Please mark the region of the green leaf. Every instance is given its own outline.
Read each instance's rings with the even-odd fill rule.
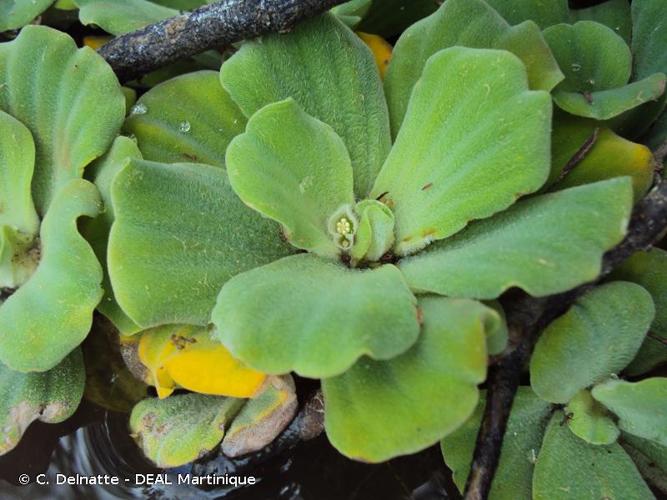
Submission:
[[[594,289],[584,295],[564,314],[551,323],[538,340],[530,364],[531,385],[536,393],[545,400],[557,403],[566,403],[581,390],[620,371],[633,359],[639,348],[654,316],[653,302],[647,291],[638,285],[627,282],[611,282]]]
[[[520,387],[513,402],[501,450],[500,459],[494,478],[489,498],[496,500],[514,500],[520,498],[531,499],[533,469],[551,411],[551,405],[537,397],[529,387]],[[469,472],[484,407],[484,392],[473,416],[456,431],[441,441],[442,454],[447,465],[453,472],[453,479],[459,490],[463,492]]]
[[[237,457],[260,450],[273,441],[293,419],[298,408],[294,382],[290,374],[283,377],[270,377],[263,391],[255,398],[247,401],[232,423],[222,442],[221,449],[224,454],[229,457]]]
[[[657,73],[642,80],[617,88],[587,93],[556,91],[553,95],[554,102],[563,110],[575,115],[600,120],[607,120],[616,117],[645,103],[658,100],[664,92],[666,79],[664,74]]]
[[[489,301],[484,304],[498,313],[500,320],[497,327],[487,332],[487,350],[490,355],[497,355],[503,352],[507,348],[509,333],[504,310],[501,304],[497,301]]]
[[[301,23],[289,34],[264,35],[261,39],[244,43],[240,50],[221,67],[221,79],[223,86],[248,118],[265,105],[292,97],[307,113],[331,126],[346,144],[353,165],[355,194],[361,198],[366,196],[391,146],[387,108],[378,71],[371,52],[359,38],[331,14],[326,15]],[[249,81],[262,82],[262,85],[248,85]]]
[[[632,50],[634,57],[634,71],[636,78],[644,78],[656,72],[667,73],[667,55],[664,49],[667,44],[667,24],[662,21],[667,17],[667,4],[660,0],[638,0],[632,3],[633,34],[632,41]],[[643,141],[653,149],[657,149],[667,141],[667,114],[664,110],[665,99],[664,95],[661,103],[663,111]]]
[[[544,190],[549,187],[559,178],[566,167],[571,167],[577,156],[590,150],[597,140],[596,131],[599,127],[598,123],[593,120],[576,117],[556,108],[553,114],[551,143],[552,153],[551,171],[548,180],[542,188]]]
[[[110,150],[102,157],[92,163],[87,172],[90,178],[98,188],[104,205],[104,210],[94,219],[86,220],[82,225],[81,231],[83,235],[90,244],[100,262],[106,263],[109,232],[115,217],[111,197],[111,188],[112,182],[118,172],[128,163],[131,158],[141,158],[141,154],[135,142],[128,138],[120,136],[113,143]],[[107,270],[105,265],[102,287],[105,293],[97,309],[108,318],[123,335],[130,335],[138,332],[142,329],[128,317],[119,306],[115,298]]]
[[[82,216],[95,217],[99,212],[101,203],[98,191],[92,184],[81,179],[74,179],[65,186],[54,200],[49,211],[43,221],[40,229],[41,251],[41,261],[31,278],[0,306],[0,361],[12,369],[22,371],[45,371],[54,367],[86,337],[91,327],[93,311],[100,301],[103,293],[100,284],[103,278],[103,273],[93,251],[77,230],[77,219]]]
[[[647,337],[632,362],[628,365],[624,371],[625,375],[635,376],[649,372],[655,368],[667,363],[667,350],[665,343],[667,340],[667,336],[662,336],[655,334]]]
[[[486,0],[486,2],[499,12],[506,19],[512,24],[517,24],[528,19],[532,19],[544,29],[555,24],[566,23],[571,23],[582,20],[593,21],[609,26],[626,40],[630,39],[631,22],[630,17],[630,8],[627,0],[611,0],[583,9],[569,9],[567,0]]]
[[[23,27],[31,22],[52,4],[55,0],[4,0],[0,5],[0,32],[11,30]]]
[[[543,184],[549,172],[550,154],[551,105],[549,95],[542,91],[529,91],[524,65],[513,54],[503,51],[454,47],[439,52],[429,60],[411,98],[407,113],[393,148],[374,185],[371,196],[390,206],[396,217],[396,253],[404,255],[420,250],[432,241],[445,238],[459,231],[471,220],[485,218],[508,207],[521,195],[533,192]]]
[[[132,411],[130,418],[130,428],[137,442],[146,456],[160,468],[175,467],[186,464],[204,456],[220,443],[231,421],[241,408],[245,400],[189,393],[170,397],[162,400],[155,398],[146,399],[137,404]]]
[[[335,376],[346,370],[363,354],[381,360],[392,358],[407,350],[415,341],[419,333],[415,299],[395,266],[386,265],[370,270],[349,269],[341,265],[306,253],[286,258],[236,276],[224,285],[212,314],[212,320],[218,330],[213,334],[238,358],[250,366],[266,373],[281,374],[293,371],[304,377],[320,378]]]
[[[606,25],[612,29],[628,43],[630,42],[632,29],[633,29],[630,8],[630,3],[626,0],[608,0],[590,7],[570,11],[573,19],[578,21],[587,20]]]
[[[591,92],[610,89],[623,86],[628,82],[631,72],[631,57],[630,49],[621,37],[608,27],[592,21],[580,21],[572,25],[566,24],[560,24],[549,27],[544,32],[544,36],[565,76],[565,80],[559,83],[555,90],[569,92]]]
[[[34,272],[37,266],[39,258],[38,242],[34,236],[24,234],[10,226],[5,225],[0,227],[0,288],[6,288],[11,290],[17,288],[26,282]]]
[[[658,248],[654,248],[647,252],[637,252],[613,271],[611,278],[634,282],[645,288],[651,295],[655,303],[656,313],[654,320],[651,326],[651,333],[655,338],[647,337],[637,355],[630,365],[626,368],[625,373],[632,375],[642,374],[667,361],[667,349],[660,339],[667,340],[667,252]]]
[[[644,478],[663,492],[667,494],[667,447],[659,445],[657,443],[634,436],[630,434],[623,433],[621,444],[633,460]]]
[[[618,425],[622,431],[653,441],[667,447],[667,377],[653,377],[635,383],[618,380],[610,380],[593,388],[592,393],[593,397],[612,411],[619,417]]]
[[[278,226],[245,206],[233,192],[224,169],[200,164],[165,164],[132,160],[116,177],[111,189],[112,203],[116,218],[109,237],[108,258],[109,273],[116,299],[121,307],[132,320],[144,328],[170,323],[207,325],[218,293],[224,283],[235,274],[266,264],[291,253],[293,249],[281,240]]]
[[[533,20],[543,29],[556,24],[570,22],[570,14],[568,4],[568,0],[486,0],[486,2],[496,10],[511,24],[515,25],[527,20]]]
[[[376,200],[363,200],[356,205],[355,210],[359,217],[358,229],[355,235],[355,243],[352,249],[351,254],[354,263],[364,260],[372,262],[377,261],[392,247],[395,240],[394,233],[395,220],[392,212],[387,206]]]
[[[590,391],[584,389],[577,393],[569,402],[565,409],[570,430],[577,436],[590,444],[599,445],[607,445],[616,441],[620,433],[609,412],[592,397]]]
[[[117,134],[125,114],[125,100],[117,79],[108,64],[90,48],[77,49],[73,40],[68,36],[49,28],[38,26],[27,26],[14,41],[0,44],[0,108],[21,121],[32,133],[36,147],[36,159],[32,193],[38,213],[43,216],[58,191],[72,179],[81,177],[85,166],[106,151]]]
[[[667,251],[660,248],[654,248],[646,252],[637,252],[615,269],[611,276],[616,279],[631,281],[640,285],[650,292],[655,304],[656,311],[655,320],[651,326],[652,330],[662,333],[667,334]]]
[[[351,239],[356,231],[357,221],[348,216],[350,228],[344,233],[329,232],[329,227],[343,206],[350,212],[354,201],[352,170],[349,155],[342,140],[331,127],[308,115],[291,98],[265,106],[250,118],[246,131],[232,141],[227,152],[227,170],[232,188],[245,203],[265,216],[279,222],[288,241],[298,248],[308,250],[324,257],[334,257],[351,246]]]
[[[85,25],[94,25],[98,26],[110,34],[119,35],[142,28],[147,25],[172,17],[177,16],[180,12],[174,9],[168,8],[147,0],[74,0],[80,8],[79,15],[80,22]]]
[[[527,22],[512,28],[501,16],[481,0],[448,0],[435,13],[413,25],[405,31],[396,44],[385,80],[385,89],[389,106],[393,135],[397,134],[405,115],[413,88],[421,76],[428,59],[442,49],[454,46],[462,46],[474,48],[495,48],[509,50],[519,57],[526,66],[530,88],[542,90],[550,90],[564,78],[539,29],[533,22]]]
[[[31,182],[33,173],[35,152],[34,144],[29,130],[11,116],[0,110],[0,288],[16,288],[25,282],[34,271],[36,263],[30,251],[34,244],[34,238],[38,230],[39,222],[33,203],[31,193]]]
[[[135,136],[145,160],[169,163],[181,162],[202,163],[219,166],[225,166],[225,152],[232,138],[243,132],[246,124],[245,117],[220,85],[217,72],[204,70],[175,77],[154,87],[142,96],[133,107],[123,127],[124,132]]]
[[[476,222],[457,236],[434,245],[419,255],[401,260],[399,266],[412,290],[453,296],[492,299],[516,285],[534,296],[543,296],[561,292],[596,278],[599,273],[603,253],[621,241],[630,215],[632,196],[629,179],[614,179],[535,197],[518,203],[510,209],[488,220]]]
[[[416,344],[404,354],[386,361],[376,361],[363,357],[349,370],[338,377],[323,379],[322,386],[326,406],[325,427],[329,441],[344,455],[367,462],[380,462],[399,455],[417,452],[433,444],[459,427],[473,412],[478,400],[477,385],[484,381],[486,374],[485,328],[499,319],[495,313],[478,302],[440,297],[428,297],[420,299],[419,306],[423,313],[422,331]]]
[[[371,7],[358,27],[358,29],[364,32],[377,34],[384,37],[390,37],[400,34],[408,27],[415,22],[427,16],[436,10],[440,4],[440,0],[373,0]]]
[[[333,7],[330,11],[334,14],[344,23],[351,28],[354,28],[366,14],[371,6],[373,0],[352,0]]]
[[[5,454],[15,447],[30,424],[36,420],[48,423],[59,423],[70,417],[78,407],[84,391],[85,375],[81,352],[77,348],[58,365],[49,371],[41,373],[23,373],[11,370],[0,364],[0,427],[2,431],[2,440],[0,440],[0,455]]]
[[[585,155],[563,179],[552,185],[550,189],[560,189],[617,177],[628,176],[632,179],[634,198],[636,202],[644,196],[653,183],[655,163],[651,150],[645,146],[625,139],[611,130],[606,128],[598,129],[594,144]]]
[[[647,135],[642,139],[652,150],[656,150],[667,142],[667,112],[663,112],[661,116],[654,122]],[[663,168],[666,162],[663,159]]]
[[[636,500],[655,499],[630,458],[618,443],[605,446],[597,446],[588,444],[571,433],[566,426],[562,425],[564,414],[559,411],[554,414],[547,428],[542,447],[535,466],[533,481],[533,500],[589,500],[607,499],[620,500],[631,499]]]
[[[667,15],[667,4],[662,0],[634,0],[632,4],[632,23],[633,28],[632,41],[632,51],[634,58],[634,74],[636,79],[645,78],[657,72],[667,73],[667,53],[664,48],[667,44],[667,24],[663,23]]]

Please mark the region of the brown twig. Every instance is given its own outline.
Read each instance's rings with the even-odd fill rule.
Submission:
[[[285,32],[291,30],[299,22],[323,12],[346,0],[223,0],[157,23],[145,27],[112,40],[99,49],[99,53],[107,60],[121,81],[128,81],[165,65],[213,48],[226,46],[232,43],[251,38],[270,32]]]
[[[488,497],[500,456],[503,438],[514,398],[520,382],[520,378],[539,334],[550,322],[566,311],[577,298],[595,284],[589,283],[563,293],[543,298],[533,298],[524,294],[507,304],[507,320],[513,347],[490,368],[487,383],[487,402],[477,439],[471,469],[464,495],[466,500],[482,500]],[[662,237],[667,229],[667,181],[659,184],[635,206],[626,237],[619,245],[605,254],[600,274],[597,281],[605,277],[616,267],[636,251],[647,249]]]

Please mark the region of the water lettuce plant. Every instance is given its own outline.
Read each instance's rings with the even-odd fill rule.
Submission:
[[[345,454],[373,462],[426,447],[463,423],[477,403],[477,385],[485,379],[488,336],[495,340],[492,353],[503,349],[499,313],[474,299],[492,300],[514,285],[540,296],[563,291],[596,277],[602,253],[621,241],[633,201],[629,179],[618,178],[515,201],[542,188],[550,173],[551,100],[545,90],[531,90],[527,69],[516,55],[496,49],[437,46],[423,30],[434,57],[424,56],[422,68],[406,68],[405,81],[420,73],[392,145],[389,110],[371,53],[350,30],[330,15],[305,23],[290,34],[267,36],[244,44],[222,67],[219,87],[209,97],[242,115],[231,122],[245,132],[232,133],[223,159],[216,153],[214,167],[191,163],[211,155],[209,134],[217,131],[211,114],[201,119],[187,107],[166,109],[178,85],[187,96],[195,81],[210,81],[206,72],[164,83],[140,98],[125,127],[136,136],[145,160],[130,160],[115,178],[110,191],[116,217],[110,233],[108,265],[116,301],[142,329],[173,323],[214,324],[214,334],[237,358],[258,371],[276,375],[290,373],[323,380],[328,438]],[[402,55],[399,40],[387,75],[386,88],[396,88]],[[187,144],[179,158],[169,151],[173,137]],[[550,83],[535,84],[553,87],[560,73],[554,62]],[[464,9],[450,0],[436,16],[446,9]],[[570,245],[559,244],[561,234],[569,234]],[[247,86],[248,79],[265,82],[262,86]],[[497,24],[511,31],[496,14]]]
[[[605,254],[625,238],[633,207],[651,189],[664,156],[654,152],[667,140],[665,94],[667,5],[661,0],[612,0],[591,8],[571,10],[566,1],[458,0],[416,2],[353,0],[284,32],[242,42],[222,59],[218,52],[204,54],[121,87],[109,65],[89,47],[78,49],[70,36],[44,26],[24,26],[13,40],[0,44],[0,363],[2,453],[11,450],[31,421],[58,422],[72,414],[84,393],[95,402],[113,410],[135,404],[128,425],[145,455],[160,467],[176,467],[218,452],[234,457],[262,449],[282,432],[298,412],[297,389],[303,378],[319,379],[324,401],[324,425],[329,442],[347,457],[377,463],[440,443],[457,485],[463,490],[482,416],[488,363],[514,348],[503,308],[518,294],[547,298],[598,279]],[[667,386],[657,370],[666,360],[666,251],[656,248],[635,254],[543,330],[529,364],[530,385],[521,387],[512,410],[491,497],[652,498],[644,478],[664,490]],[[195,0],[72,0],[52,7],[77,10],[80,23],[116,36],[208,3]],[[105,393],[100,359],[106,349],[120,351],[129,374],[154,389],[146,399],[126,384],[120,399]],[[53,4],[34,2],[1,18],[0,31],[20,28]],[[393,47],[376,34],[397,35]]]

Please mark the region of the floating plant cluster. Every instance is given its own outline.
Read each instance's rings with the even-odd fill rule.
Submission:
[[[146,456],[162,468],[186,464],[215,451],[234,458],[264,448],[290,424],[299,407],[295,389],[304,377],[321,381],[326,437],[344,456],[376,463],[440,444],[459,488],[464,489],[485,402],[484,384],[490,358],[513,348],[504,312],[505,299],[519,290],[538,298],[567,291],[599,277],[603,255],[624,240],[634,204],[650,190],[663,167],[656,152],[666,142],[667,2],[662,0],[613,0],[574,11],[565,1],[477,0],[416,1],[404,12],[397,1],[352,0],[285,33],[248,40],[224,52],[209,51],[121,86],[107,62],[93,50],[107,38],[85,36],[82,49],[61,27],[70,18],[116,36],[207,3],[200,0],[45,0],[0,6],[0,91],[0,453],[11,451],[32,421],[59,422],[71,417],[84,396],[111,410],[131,411],[129,427]],[[667,380],[659,369],[667,360],[667,253],[659,247],[634,255],[542,331],[511,413],[491,498],[653,498],[651,487],[667,492]],[[96,376],[102,366],[113,371],[114,391]]]

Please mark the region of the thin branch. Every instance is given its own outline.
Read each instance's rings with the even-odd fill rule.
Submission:
[[[464,495],[466,500],[484,500],[488,497],[499,460],[503,439],[513,400],[520,383],[520,377],[530,357],[534,345],[540,332],[552,321],[566,311],[578,297],[592,287],[595,283],[589,283],[567,292],[543,298],[534,298],[524,294],[508,304],[507,318],[510,335],[515,347],[489,369],[486,407],[478,435],[470,473]],[[597,281],[605,277],[616,267],[636,251],[648,249],[663,236],[667,228],[667,181],[659,184],[635,206],[626,237],[619,245],[605,254],[600,274]]]
[[[232,43],[251,38],[270,32],[288,32],[299,22],[323,12],[346,0],[224,0],[145,27],[134,32],[115,38],[99,49],[99,53],[107,60],[121,81],[127,81],[178,60],[198,54],[206,50],[226,46]]]
[[[566,164],[563,169],[554,182],[554,184],[562,180],[586,157],[597,141],[599,133],[599,127],[596,127],[591,134]]]

